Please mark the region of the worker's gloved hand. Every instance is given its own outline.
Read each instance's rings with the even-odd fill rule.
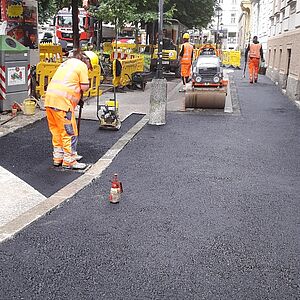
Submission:
[[[264,63],[265,61],[265,59],[260,60]]]
[[[82,107],[84,106],[84,102],[81,98],[78,103],[79,106]]]

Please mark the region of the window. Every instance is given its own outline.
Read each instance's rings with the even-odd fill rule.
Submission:
[[[235,44],[237,41],[236,36],[237,36],[236,32],[229,32],[228,35],[228,43],[231,44]]]
[[[236,21],[236,15],[237,14],[233,13],[231,15],[231,22],[233,25]]]
[[[236,0],[232,0],[232,5],[236,5]]]
[[[276,49],[274,49],[273,58],[273,67],[276,68]]]
[[[296,2],[294,2],[290,4],[290,15],[296,13]]]
[[[278,68],[280,71],[282,57],[282,49],[280,49],[279,56],[279,64]]]

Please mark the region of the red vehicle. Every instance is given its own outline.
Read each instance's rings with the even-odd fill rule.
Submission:
[[[54,22],[56,34],[56,39],[58,39],[58,43],[60,41],[65,41],[68,43],[73,44],[72,17],[72,9],[64,8],[55,15]],[[83,8],[79,8],[79,25],[80,41],[86,43],[90,40],[90,38],[94,37],[94,25],[91,17],[87,11]]]

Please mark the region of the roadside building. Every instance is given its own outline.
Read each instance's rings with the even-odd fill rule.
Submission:
[[[215,37],[215,41],[222,44],[222,49],[231,49],[235,50],[238,49],[238,21],[240,14],[241,10],[240,5],[241,0],[218,0],[219,9],[216,9],[215,16],[212,25],[213,29],[212,32]]]
[[[270,36],[268,41],[267,66],[268,64],[267,74],[274,82],[278,82],[279,86],[284,90],[290,98],[296,101],[300,101],[300,0],[275,0],[273,4],[273,9],[270,18],[271,22],[269,34]]]
[[[243,53],[246,48],[251,38],[251,15],[252,9],[250,0],[242,0],[240,4],[241,9],[241,13],[239,17],[238,24],[238,49],[240,49]]]

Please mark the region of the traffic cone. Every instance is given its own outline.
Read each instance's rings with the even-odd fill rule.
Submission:
[[[123,191],[122,183],[118,180],[118,174],[114,174],[113,181],[112,179],[112,184],[109,196],[109,201],[114,204],[118,203],[121,199],[121,194]]]

